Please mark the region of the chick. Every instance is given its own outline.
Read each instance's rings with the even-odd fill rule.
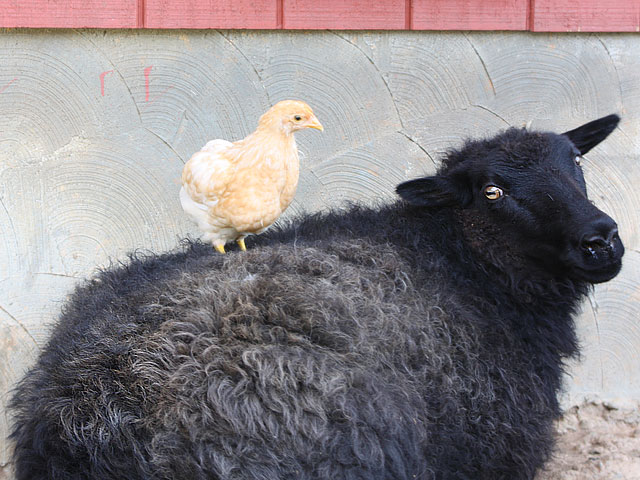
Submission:
[[[310,107],[302,101],[286,100],[276,104],[260,117],[256,131],[243,139],[232,143],[221,139],[212,140],[192,156],[183,168],[180,198],[183,209],[197,224],[204,233],[204,240],[210,242],[218,252],[225,253],[224,247],[227,242],[236,240],[242,251],[246,250],[244,240],[247,235],[262,233],[286,210],[294,196],[299,178],[299,159],[294,132],[306,128],[323,129]]]

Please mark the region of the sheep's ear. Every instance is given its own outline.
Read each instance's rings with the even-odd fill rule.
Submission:
[[[471,200],[471,193],[468,187],[464,185],[460,178],[449,175],[436,175],[438,176],[425,177],[412,180],[400,184],[395,188],[399,196],[412,205],[429,207],[450,206],[465,206],[469,204]]]
[[[573,143],[578,149],[582,155],[586,154],[590,150],[605,139],[616,127],[620,120],[620,116],[613,114],[590,122],[570,131],[564,133]]]

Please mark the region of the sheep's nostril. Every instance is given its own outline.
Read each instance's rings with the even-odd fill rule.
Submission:
[[[594,235],[583,238],[581,242],[581,247],[586,250],[597,250],[606,247],[609,243],[605,238],[599,235]]]
[[[617,228],[613,228],[604,235],[598,234],[584,235],[580,243],[581,248],[594,255],[600,250],[613,248],[613,243],[619,234]]]
[[[581,249],[590,254],[596,256],[600,252],[607,250],[612,251],[615,247],[614,241],[618,235],[618,230],[617,225],[608,215],[598,212],[600,214],[584,225],[585,230],[583,230],[579,245]]]

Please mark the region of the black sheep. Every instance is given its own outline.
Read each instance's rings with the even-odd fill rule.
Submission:
[[[613,114],[561,135],[512,128],[489,140],[472,141],[447,156],[437,175],[405,182],[396,188],[403,201],[375,208],[352,206],[342,211],[306,216],[256,239],[251,251],[221,256],[200,242],[186,242],[181,252],[132,258],[129,264],[105,271],[75,291],[37,364],[18,385],[13,395],[15,464],[18,480],[143,479],[531,479],[553,451],[552,421],[560,414],[558,399],[564,360],[578,352],[572,317],[592,283],[608,281],[620,271],[623,250],[615,222],[588,201],[579,159],[613,130],[620,119]]]

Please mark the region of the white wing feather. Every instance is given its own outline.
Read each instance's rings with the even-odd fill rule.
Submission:
[[[202,186],[206,185],[207,189],[195,188],[195,185],[184,184],[183,188],[190,199],[197,204],[204,210],[217,204],[219,200],[216,196],[215,193],[225,188],[226,180],[228,180],[229,169],[232,164],[223,154],[226,150],[234,144],[222,139],[217,139],[208,142],[201,150],[192,156],[187,165],[191,173],[192,183]]]
[[[216,139],[208,142],[202,147],[200,151],[205,151],[216,152],[225,150],[231,146],[232,146],[232,143],[223,139]]]

